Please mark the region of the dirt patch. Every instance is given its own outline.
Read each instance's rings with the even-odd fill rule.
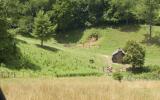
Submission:
[[[94,42],[98,41],[99,37],[98,35],[94,34],[95,35],[91,35],[88,40],[92,42]]]
[[[99,36],[97,35],[92,35],[88,38],[87,42],[83,43],[84,44],[79,44],[78,47],[87,48],[95,47],[99,48],[101,46],[97,45],[97,41],[99,40]]]

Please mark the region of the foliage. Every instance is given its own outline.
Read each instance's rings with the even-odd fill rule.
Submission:
[[[12,35],[9,33],[7,31],[8,27],[7,29],[8,26],[7,23],[5,19],[1,19],[0,17],[0,63],[3,63],[1,62],[6,63],[8,61],[9,61],[10,58],[14,58],[13,57],[16,53],[16,44]]]
[[[23,18],[19,19],[18,24],[17,33],[20,34],[27,36],[25,35],[31,35],[33,26],[33,21],[32,17],[26,16],[28,17],[21,17]]]
[[[149,34],[149,42],[151,42],[152,38],[152,25],[157,22],[154,22],[157,20],[155,20],[158,15],[158,13],[157,13],[160,7],[159,4],[160,4],[159,0],[141,0],[138,5],[140,5],[138,6],[142,8],[138,10],[141,10],[137,12],[140,12],[138,15],[142,17],[146,22],[149,26],[149,32],[148,30]]]
[[[104,1],[102,0],[88,0],[88,22],[92,24],[90,25],[96,25],[101,23],[102,21],[103,12],[105,7],[104,5]]]
[[[35,26],[34,32],[37,37],[41,40],[41,46],[43,46],[43,41],[45,41],[51,37],[52,36],[54,31],[55,31],[56,27],[56,25],[54,26],[52,26],[50,19],[48,15],[43,12],[45,11],[39,11],[36,18],[35,17],[34,24],[34,28]]]
[[[13,34],[12,34],[7,31],[9,28],[8,22],[5,15],[4,16],[5,9],[1,6],[5,3],[1,1],[0,2],[0,6],[1,4],[0,11],[0,15],[1,13],[0,18],[0,63],[5,63],[11,59],[12,58],[13,58],[16,53],[17,50],[15,40],[14,42]]]
[[[135,67],[142,67],[144,65],[145,57],[145,51],[143,47],[141,45],[134,41],[128,41],[124,49],[124,50],[126,53],[125,57],[124,58],[124,62],[131,64],[132,64],[133,69]]]
[[[107,22],[108,21],[119,23],[124,23],[125,20],[126,24],[128,24],[130,20],[131,21],[136,20],[135,15],[133,12],[134,10],[134,6],[132,6],[136,4],[137,3],[133,0],[109,0],[108,5],[109,3],[109,6],[104,13],[104,18]]]
[[[29,17],[33,20],[36,16],[40,9],[41,10],[48,13],[51,18],[52,24],[57,24],[58,30],[61,31],[65,31],[70,30],[74,28],[79,28],[91,26],[95,26],[107,24],[122,24],[126,23],[127,24],[139,22],[137,23],[144,23],[142,22],[148,23],[148,19],[151,14],[152,22],[154,24],[159,23],[158,16],[158,12],[160,8],[159,5],[159,0],[151,0],[151,5],[147,2],[150,0],[137,0],[139,1],[131,0],[0,0],[4,2],[3,3],[2,7],[5,8],[5,14],[6,18],[10,19],[10,22],[11,26],[15,28],[15,26],[19,28],[21,33],[26,33],[28,30],[28,25],[33,25],[32,21],[29,21],[28,18]],[[27,23],[27,27],[22,26],[22,27],[18,25],[23,24],[20,20],[24,20],[24,23]],[[155,20],[152,19],[157,19]]]
[[[123,80],[123,75],[119,72],[115,72],[114,74],[113,72],[113,77],[112,75],[113,79],[117,80],[121,82],[122,78]]]
[[[83,27],[87,19],[87,5],[84,1],[76,0],[78,1],[67,0],[63,1],[65,0],[57,0],[55,4],[53,4],[53,8],[50,12],[52,17],[52,22],[54,22],[58,24],[58,30],[64,31],[65,30],[73,29],[74,28]]]

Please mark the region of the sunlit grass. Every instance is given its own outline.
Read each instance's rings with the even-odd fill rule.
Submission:
[[[121,83],[105,77],[98,78],[94,77],[89,77],[87,78],[66,78],[42,79],[44,78],[38,79],[13,79],[1,80],[1,86],[7,99],[8,100],[159,100],[160,98],[159,91],[160,93],[160,82],[158,81],[122,81]]]
[[[32,38],[20,36],[15,37],[18,39],[18,46],[21,52],[23,58],[20,62],[16,62],[16,64],[11,62],[10,66],[1,66],[0,71],[12,71],[16,72],[17,76],[23,77],[27,77],[56,76],[82,76],[99,75],[104,72],[102,72],[102,67],[106,67],[110,65],[107,60],[104,56],[108,56],[111,58],[112,53],[119,48],[123,48],[127,41],[130,40],[135,40],[142,44],[145,47],[146,51],[145,66],[158,65],[160,65],[160,45],[154,43],[151,45],[147,45],[147,43],[142,43],[145,39],[145,34],[147,34],[147,26],[143,25],[139,26],[125,26],[110,28],[112,27],[102,27],[92,28],[84,30],[77,30],[70,33],[73,34],[77,34],[75,35],[68,35],[70,32],[67,33],[66,38],[62,38],[63,40],[60,44],[58,39],[52,39],[44,43],[45,47],[40,47],[40,40],[33,38]],[[79,44],[84,43],[85,43],[90,35],[94,33],[98,33],[100,37],[96,44],[98,47],[85,48],[76,46]],[[157,36],[160,32],[160,27],[154,25],[153,30],[153,37]],[[67,43],[72,44],[70,45],[72,46],[68,47],[63,46]],[[91,63],[90,60],[94,60],[94,63]],[[19,68],[18,70],[15,68]]]

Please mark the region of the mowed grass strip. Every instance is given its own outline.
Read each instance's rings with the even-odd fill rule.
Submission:
[[[160,82],[158,81],[122,81],[121,83],[117,81],[110,79],[102,77],[96,78],[98,77],[90,77],[82,78],[78,77],[80,78],[64,78],[44,79],[13,79],[1,80],[1,86],[5,95],[7,99],[8,100],[159,100],[160,98],[159,91],[160,93]]]

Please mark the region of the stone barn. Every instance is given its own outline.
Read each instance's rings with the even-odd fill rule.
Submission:
[[[119,49],[112,54],[112,62],[115,63],[122,63],[123,61],[123,57],[125,56],[125,52],[121,49]]]

